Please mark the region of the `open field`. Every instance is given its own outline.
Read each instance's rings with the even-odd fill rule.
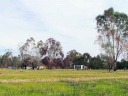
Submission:
[[[111,71],[112,72],[109,72],[105,70],[14,70],[0,69],[0,96],[128,96],[128,71],[119,70],[115,72]]]

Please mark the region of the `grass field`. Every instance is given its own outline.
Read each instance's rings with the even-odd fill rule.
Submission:
[[[115,72],[111,71],[111,72],[106,71],[108,70],[14,70],[0,69],[0,96],[128,96],[128,71],[119,70]]]

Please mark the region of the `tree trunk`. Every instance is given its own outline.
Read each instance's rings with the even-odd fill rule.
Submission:
[[[32,66],[33,71],[34,70],[34,66]]]
[[[114,63],[114,70],[115,72],[117,70],[116,66],[117,68],[116,64],[116,60]]]
[[[25,70],[27,66],[25,64],[24,68],[25,66]]]
[[[109,73],[111,70],[111,65],[112,64],[108,63],[108,67]]]

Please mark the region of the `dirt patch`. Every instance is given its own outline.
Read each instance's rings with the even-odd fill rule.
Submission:
[[[95,77],[91,78],[93,77],[89,78],[60,78],[54,79],[56,78],[44,79],[38,79],[40,78],[32,79],[4,79],[0,80],[1,83],[5,83],[18,82],[16,83],[21,82],[50,82],[63,81],[84,81],[97,80],[110,79],[128,79],[128,76],[125,76],[121,77]]]

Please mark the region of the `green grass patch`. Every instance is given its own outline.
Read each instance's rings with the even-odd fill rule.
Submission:
[[[74,81],[68,81],[50,82],[37,82],[13,83],[0,83],[0,96],[128,96],[128,82],[127,84],[128,79],[124,79],[120,80],[121,79],[117,79],[115,80],[105,80],[87,81],[78,81],[80,82]]]
[[[112,72],[109,72],[105,70],[14,70],[0,69],[0,96],[128,96],[128,71],[119,70],[115,72],[111,71]],[[37,81],[39,80],[45,80],[43,81]]]

